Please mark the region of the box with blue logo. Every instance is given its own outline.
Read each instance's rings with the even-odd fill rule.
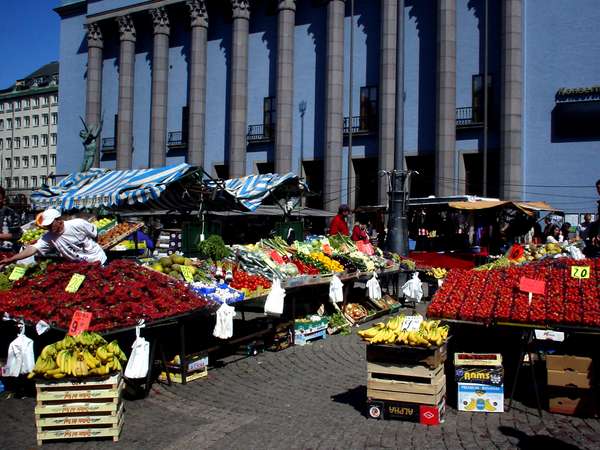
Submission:
[[[458,383],[458,410],[470,412],[484,412],[488,413],[499,412],[504,412],[504,387],[483,384],[467,383]]]
[[[458,385],[458,410],[472,412],[504,412],[504,373],[502,363],[502,358],[501,354],[456,353],[454,357],[455,369],[455,379]]]

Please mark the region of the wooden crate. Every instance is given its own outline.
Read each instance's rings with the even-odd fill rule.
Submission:
[[[443,365],[433,369],[423,366],[408,366],[374,363],[368,362],[367,394],[368,398],[404,402],[408,402],[427,405],[437,405],[444,398],[446,390],[446,379]]]
[[[123,424],[123,416],[124,406],[121,400],[121,394],[124,387],[124,382],[119,374],[108,377],[82,381],[41,381],[36,383],[37,394],[35,412],[38,446],[49,440],[107,438],[118,441]]]
[[[376,344],[368,344],[366,347],[366,357],[368,362],[408,365],[424,365],[434,369],[444,364],[447,358],[447,344],[438,347],[436,346],[428,348],[422,347],[414,347],[406,345]]]

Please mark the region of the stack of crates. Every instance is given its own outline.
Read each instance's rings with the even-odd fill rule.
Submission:
[[[546,355],[549,412],[571,415],[594,416],[597,412],[595,401],[593,365],[592,358],[579,356],[559,355]]]
[[[367,406],[370,417],[378,419],[397,419],[429,425],[436,425],[443,422],[445,413],[446,383],[444,364],[447,358],[447,344],[437,347],[423,348],[400,345],[368,344],[366,353],[368,373],[367,386]]]

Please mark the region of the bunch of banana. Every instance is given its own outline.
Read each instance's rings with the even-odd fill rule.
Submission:
[[[413,330],[409,331],[404,329],[404,314],[391,319],[386,323],[381,322],[368,329],[358,331],[359,336],[368,342],[374,344],[380,343],[430,347],[434,345],[440,346],[447,340],[449,329],[448,325],[440,326],[440,321],[436,320],[422,320],[418,331]]]
[[[429,272],[428,270],[428,275],[434,276],[437,279],[442,279],[446,277],[448,271],[446,269],[442,268],[432,268]]]
[[[84,332],[74,337],[68,336],[53,344],[44,347],[29,377],[32,378],[37,375],[52,379],[58,379],[68,376],[80,378],[92,375],[107,375],[114,371],[123,371],[122,363],[127,360],[126,356],[119,346],[116,340],[109,343],[97,333]]]

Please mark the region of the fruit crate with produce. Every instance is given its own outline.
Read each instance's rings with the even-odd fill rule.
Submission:
[[[184,384],[208,376],[208,363],[209,360],[207,352],[201,352],[190,355],[187,355],[183,363],[180,355],[176,355],[171,361],[167,362],[166,371],[164,370],[160,373],[159,378],[162,382],[167,380],[167,372],[168,370],[170,380],[175,383]]]
[[[108,438],[118,442],[124,419],[124,408],[121,396],[124,386],[124,382],[121,376],[122,364],[126,363],[126,358],[116,341],[108,343],[99,334],[84,332],[76,336],[66,336],[62,340],[44,347],[29,378],[36,378],[36,401],[35,412],[38,446],[48,441],[72,439]]]
[[[312,341],[326,338],[329,320],[327,317],[311,316],[304,319],[296,319],[294,326],[294,341],[295,345],[305,345]]]
[[[398,419],[419,422],[430,425],[442,423],[445,410],[446,378],[444,371],[444,365],[447,355],[446,344],[448,336],[448,328],[440,325],[439,321],[425,321],[421,316],[405,316],[401,315],[392,318],[386,323],[381,322],[368,329],[359,331],[358,335],[368,342],[366,350],[367,368],[367,400],[369,415],[374,418]]]

